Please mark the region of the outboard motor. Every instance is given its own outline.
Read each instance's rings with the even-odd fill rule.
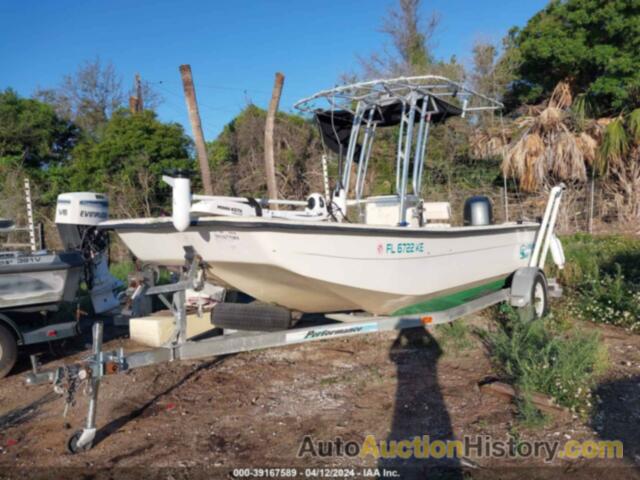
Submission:
[[[485,196],[474,196],[467,199],[464,204],[463,223],[466,226],[476,226],[489,225],[493,223],[491,200]]]
[[[108,220],[109,201],[105,195],[91,192],[60,193],[57,200],[55,222],[65,251],[80,251],[85,263],[85,280],[89,289],[95,313],[103,313],[114,309],[120,306],[119,298],[116,292],[123,284],[110,274],[108,266],[108,252],[109,240],[108,233],[97,229],[97,225],[102,222]]]

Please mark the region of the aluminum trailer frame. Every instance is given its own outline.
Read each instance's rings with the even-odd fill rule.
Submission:
[[[126,354],[122,351],[102,351],[103,322],[94,322],[92,352],[90,356],[76,364],[40,372],[36,361],[32,357],[33,371],[27,375],[26,383],[30,385],[52,383],[56,392],[67,395],[67,404],[73,403],[73,393],[81,383],[85,383],[89,399],[88,410],[84,427],[72,435],[67,442],[67,449],[73,453],[89,450],[92,446],[97,432],[96,421],[99,388],[102,378],[106,375],[122,373],[132,369],[180,360],[191,360],[270,348],[387,331],[394,331],[445,324],[511,299],[511,288],[504,288],[444,311],[384,317],[344,314],[333,314],[325,316],[339,323],[328,323],[274,332],[236,332],[198,341],[182,340],[179,332],[183,330],[186,320],[184,313],[184,290],[186,282],[179,282],[173,304],[176,323],[177,339],[169,345],[141,352]],[[63,390],[71,385],[72,392]],[[340,323],[348,318],[350,323]],[[150,289],[150,294],[157,293]],[[163,289],[166,294],[168,286]]]

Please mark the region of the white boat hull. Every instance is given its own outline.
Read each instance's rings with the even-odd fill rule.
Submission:
[[[537,230],[538,224],[512,224],[481,227],[443,228],[372,227],[361,225],[326,223],[308,223],[242,218],[212,217],[197,220],[184,232],[177,232],[168,219],[145,219],[122,222],[107,222],[101,227],[114,229],[137,258],[145,262],[175,267],[184,264],[184,246],[192,246],[207,264],[209,274],[219,282],[244,292],[260,300],[303,312],[328,312],[362,310],[377,314],[388,314],[438,295],[471,287],[497,279],[505,278],[520,267],[527,265]]]

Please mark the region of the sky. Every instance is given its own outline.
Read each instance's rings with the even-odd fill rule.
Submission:
[[[164,101],[157,111],[161,120],[180,122],[191,135],[178,67],[187,62],[192,68],[205,138],[212,141],[248,102],[267,108],[276,70],[286,74],[280,110],[290,112],[295,101],[339,83],[342,74],[358,72],[358,56],[365,57],[389,44],[388,39],[378,30],[394,0],[185,0],[179,1],[157,0],[0,0],[0,89],[11,87],[23,96],[30,96],[38,88],[54,87],[60,83],[64,75],[74,72],[82,62],[99,58],[113,63],[128,88],[137,72],[161,94]],[[434,52],[437,58],[448,59],[453,55],[462,63],[470,63],[472,45],[478,40],[499,42],[512,26],[522,26],[536,12],[545,6],[548,0],[423,0],[423,17],[436,10],[442,18],[434,39]]]

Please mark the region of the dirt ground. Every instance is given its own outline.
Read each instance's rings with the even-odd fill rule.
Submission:
[[[495,375],[482,344],[474,338],[471,345],[463,350],[446,344],[438,332],[380,333],[227,356],[206,361],[172,363],[139,369],[106,378],[101,387],[98,415],[98,437],[92,450],[72,456],[64,449],[68,436],[81,426],[86,410],[86,398],[80,393],[76,407],[63,419],[63,400],[47,386],[24,386],[24,375],[28,361],[22,360],[17,373],[0,381],[0,478],[93,478],[90,471],[103,478],[186,478],[200,475],[204,478],[246,478],[249,474],[286,477],[284,472],[233,471],[238,468],[297,468],[296,476],[343,478],[370,476],[377,467],[381,476],[401,478],[592,478],[640,478],[640,338],[614,328],[589,326],[599,330],[609,349],[611,369],[596,390],[601,399],[591,419],[583,420],[562,414],[544,428],[528,430],[518,426],[512,403],[481,392],[477,384]],[[369,456],[297,457],[306,434],[316,441],[354,441],[361,444],[369,434],[378,440],[401,440],[429,434],[431,440],[483,436],[495,439],[542,440],[552,441],[618,439],[624,442],[623,460],[579,460],[532,458],[503,459],[480,457],[474,452],[460,460],[377,460]],[[105,347],[140,349],[125,337],[109,340]],[[45,367],[81,358],[82,352],[55,359],[44,355]],[[486,321],[479,317],[471,320],[475,324]]]

